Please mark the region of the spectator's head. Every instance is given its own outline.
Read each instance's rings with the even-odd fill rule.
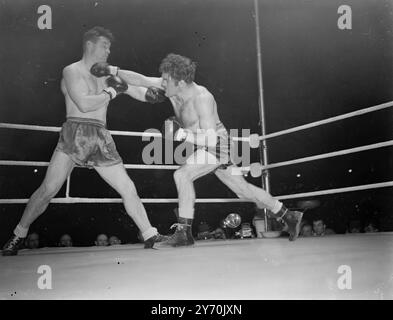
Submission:
[[[111,236],[109,239],[109,245],[116,245],[121,244],[121,240],[116,236]]]
[[[66,234],[65,234],[61,236],[59,242],[59,246],[62,247],[72,247],[73,245],[72,239],[70,235]]]
[[[97,246],[108,246],[108,239],[107,235],[103,234],[99,234],[96,239],[95,244]]]
[[[213,235],[215,239],[226,239],[225,231],[221,228],[217,228],[214,232]]]
[[[326,227],[326,226],[323,220],[321,219],[317,219],[313,221],[313,229],[314,233],[316,236],[320,236],[324,234]]]
[[[378,230],[376,223],[372,222],[368,222],[365,227],[364,230],[366,233],[379,232],[379,228]]]
[[[308,224],[304,224],[301,230],[301,236],[305,237],[309,237],[313,235],[313,229],[311,225],[307,223]]]
[[[361,231],[361,224],[359,220],[352,220],[351,222],[350,220],[349,227],[349,232],[352,233],[360,233]]]
[[[30,249],[34,249],[39,248],[39,235],[36,233],[32,233],[28,235],[25,242],[26,247]]]

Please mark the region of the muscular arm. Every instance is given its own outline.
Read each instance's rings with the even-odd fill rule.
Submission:
[[[89,90],[87,85],[82,76],[76,70],[71,67],[66,67],[63,71],[63,76],[68,94],[80,111],[84,113],[94,111],[106,107],[108,104],[110,99],[109,94],[103,93],[96,95],[89,95]]]
[[[216,125],[215,117],[214,112],[214,99],[211,95],[205,94],[196,98],[195,104],[195,108],[199,118],[199,122],[200,128],[196,133],[189,131],[187,135],[185,140],[191,143],[203,146],[215,146],[217,142]]]
[[[145,98],[147,90],[147,88],[129,85],[127,91],[124,93],[135,99],[144,102],[146,102],[146,98]]]
[[[155,87],[161,88],[162,78],[160,77],[148,77],[138,73],[132,71],[119,69],[117,75],[129,84],[129,85],[143,87],[147,88],[152,86]]]

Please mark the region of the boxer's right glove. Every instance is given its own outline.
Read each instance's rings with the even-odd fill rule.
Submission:
[[[118,67],[109,65],[107,62],[97,62],[91,67],[90,72],[91,74],[97,77],[112,76],[116,76],[118,72],[119,68]]]
[[[164,89],[153,87],[149,87],[146,92],[145,97],[146,101],[152,104],[159,103],[160,103],[166,100],[165,91]]]
[[[111,100],[115,98],[118,94],[124,93],[128,88],[128,84],[123,80],[119,77],[115,76],[112,76],[106,79],[106,83],[108,87],[104,89],[104,93],[105,92],[110,95]]]

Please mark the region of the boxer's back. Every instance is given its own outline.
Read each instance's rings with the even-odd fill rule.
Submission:
[[[197,85],[193,97],[192,97],[183,103],[178,102],[176,99],[171,99],[172,103],[174,106],[176,116],[180,119],[184,127],[185,128],[191,130],[195,132],[200,128],[199,119],[196,109],[197,97],[203,95],[208,95],[212,96],[211,94],[205,87]],[[212,115],[215,119],[215,124],[220,122],[217,110],[217,105],[213,97],[214,102],[213,106]]]

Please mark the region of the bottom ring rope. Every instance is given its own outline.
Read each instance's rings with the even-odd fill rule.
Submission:
[[[275,196],[276,199],[280,200],[300,198],[323,195],[341,193],[363,190],[391,187],[393,186],[393,181],[384,182],[357,186],[322,190],[318,191],[294,194],[289,195]],[[90,198],[68,197],[64,198],[53,198],[50,203],[66,203],[70,204],[75,203],[122,203],[122,198]],[[209,203],[252,202],[251,200],[235,198],[210,198],[203,198],[199,199],[196,199],[196,203]],[[145,198],[140,200],[144,203],[177,203],[179,199],[161,198]],[[0,199],[0,204],[20,204],[27,203],[30,199]]]

